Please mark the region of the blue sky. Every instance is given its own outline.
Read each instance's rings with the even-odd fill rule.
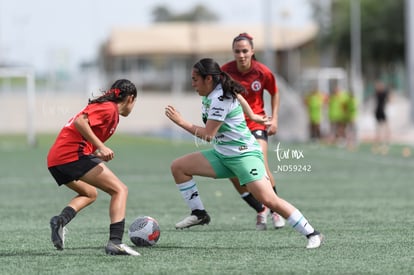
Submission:
[[[211,0],[207,1],[191,0],[179,0],[175,1],[161,0],[75,0],[69,1],[39,0],[35,1],[25,0],[0,0],[0,63],[11,62],[30,65],[41,71],[47,71],[60,66],[74,68],[82,61],[93,60],[96,56],[99,45],[106,40],[112,28],[122,26],[139,26],[151,24],[151,12],[156,5],[164,5],[174,12],[184,12],[189,10],[198,3],[209,3],[208,9],[216,13],[223,24],[256,23],[263,21],[263,17],[265,10],[265,3],[271,2],[272,22],[279,24],[297,25],[304,24],[311,20],[311,13],[308,0]],[[283,18],[282,14],[288,14],[288,17]]]

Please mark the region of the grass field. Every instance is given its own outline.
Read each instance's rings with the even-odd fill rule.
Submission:
[[[270,164],[275,171],[279,194],[299,208],[316,228],[325,234],[327,242],[318,250],[305,250],[306,239],[288,226],[279,230],[255,231],[255,213],[240,198],[228,181],[197,178],[200,195],[212,218],[210,225],[175,231],[173,224],[190,213],[174,184],[169,169],[170,162],[180,155],[200,149],[194,142],[172,142],[161,139],[115,135],[108,144],[116,153],[116,158],[108,164],[129,187],[129,195],[126,220],[128,226],[137,215],[150,215],[157,219],[161,228],[161,238],[153,248],[137,248],[142,257],[113,257],[105,255],[104,246],[107,242],[109,227],[108,213],[109,197],[101,191],[95,203],[83,211],[69,224],[65,251],[56,251],[50,241],[49,219],[64,207],[74,193],[66,188],[58,188],[46,169],[45,158],[53,136],[40,136],[37,148],[27,148],[24,136],[0,136],[0,274],[414,274],[414,156],[402,157],[402,146],[392,145],[387,156],[371,154],[369,145],[361,145],[358,151],[351,152],[338,148],[305,144],[279,144],[280,162],[275,151],[277,144],[271,144]],[[301,168],[302,171],[280,171]],[[126,233],[124,241],[131,245]]]

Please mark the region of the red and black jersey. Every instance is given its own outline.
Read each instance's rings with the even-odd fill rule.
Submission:
[[[252,60],[251,67],[249,71],[243,73],[238,70],[236,61],[229,62],[223,65],[221,69],[226,72],[235,80],[241,83],[246,88],[247,94],[242,94],[252,109],[255,114],[265,115],[263,95],[264,90],[267,90],[269,94],[274,95],[279,91],[276,84],[276,80],[272,72],[263,64],[253,59]],[[266,130],[266,126],[252,121],[245,115],[247,125],[251,131],[256,130]]]
[[[86,114],[88,117],[90,127],[96,136],[103,142],[110,138],[115,131],[119,121],[119,111],[116,103],[112,102],[105,102],[101,103],[95,103],[87,105],[83,110],[69,120],[67,124],[62,128],[50,150],[47,157],[47,163],[48,167],[64,164],[78,160],[82,156],[92,154],[97,148],[84,138],[75,127],[73,123],[74,120],[81,115]]]

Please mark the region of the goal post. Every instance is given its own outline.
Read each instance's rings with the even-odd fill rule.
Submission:
[[[26,128],[27,142],[30,147],[35,147],[37,143],[36,135],[35,122],[36,104],[35,81],[35,74],[33,68],[21,67],[0,67],[0,78],[6,79],[21,78],[25,78],[26,102]]]

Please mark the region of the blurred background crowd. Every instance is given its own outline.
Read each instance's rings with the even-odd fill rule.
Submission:
[[[271,0],[249,1],[245,0],[211,1],[205,2],[194,0],[177,1],[173,6],[170,1],[87,1],[76,1],[60,4],[47,0],[33,2],[0,0],[0,134],[17,133],[28,133],[30,142],[34,142],[36,132],[57,132],[70,114],[75,113],[92,96],[120,77],[132,80],[139,89],[139,102],[133,114],[135,118],[120,125],[122,131],[139,134],[176,135],[162,116],[163,107],[169,103],[177,103],[183,113],[193,114],[199,112],[199,98],[191,89],[190,69],[195,61],[204,57],[212,57],[222,64],[232,59],[231,40],[240,33],[245,31],[253,36],[257,59],[271,68],[277,78],[281,99],[279,131],[275,138],[279,140],[324,142],[353,149],[362,141],[372,141],[375,145],[374,152],[386,152],[384,144],[392,142],[413,143],[414,102],[410,76],[412,65],[411,42],[414,25],[411,21],[413,5],[410,0],[299,0],[291,1]]]

